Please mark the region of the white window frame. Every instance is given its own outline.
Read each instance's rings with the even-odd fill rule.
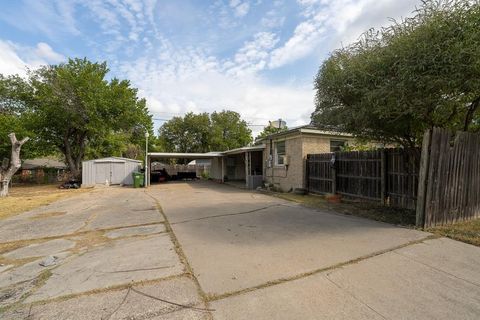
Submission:
[[[286,142],[285,140],[282,140],[274,142],[274,160],[275,166],[285,166],[284,162],[283,164],[284,158],[282,157],[286,156]],[[278,153],[278,149],[277,145],[280,143],[283,143],[284,147],[283,146],[284,150],[283,153]]]

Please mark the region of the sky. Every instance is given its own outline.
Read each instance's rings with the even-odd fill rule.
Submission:
[[[330,52],[357,39],[365,31],[372,27],[378,28],[390,24],[392,19],[400,19],[411,15],[420,0],[214,0],[16,0],[0,0],[0,73],[25,75],[27,68],[34,69],[44,64],[56,64],[75,57],[86,57],[93,61],[106,61],[110,69],[109,77],[128,79],[139,89],[139,96],[146,98],[148,107],[154,118],[156,129],[166,120],[190,112],[211,112],[225,109],[237,111],[250,124],[255,136],[269,120],[284,119],[289,127],[308,124],[314,108],[314,93],[313,82],[319,68]]]

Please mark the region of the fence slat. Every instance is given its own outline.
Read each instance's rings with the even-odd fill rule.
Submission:
[[[343,195],[355,198],[372,200],[410,209],[415,209],[416,203],[416,193],[420,155],[420,149],[384,149],[371,151],[339,152],[334,153],[336,159],[334,169],[330,163],[333,153],[317,154],[311,154],[306,157],[309,163],[308,181],[309,192],[322,193],[336,192]],[[317,170],[311,170],[311,164],[317,165]]]

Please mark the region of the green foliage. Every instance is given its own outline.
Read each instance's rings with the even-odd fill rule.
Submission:
[[[106,63],[94,63],[84,59],[69,59],[67,63],[42,67],[30,73],[27,81],[18,77],[0,78],[0,100],[2,128],[0,136],[8,125],[8,131],[15,131],[20,139],[24,133],[34,139],[24,147],[34,146],[46,155],[56,151],[62,153],[71,172],[78,176],[83,158],[117,155],[124,155],[128,152],[141,157],[141,153],[135,152],[144,149],[139,147],[135,150],[132,146],[145,145],[145,130],[153,136],[153,124],[144,99],[137,98],[137,89],[131,87],[129,81],[116,79],[106,80],[108,69]],[[1,147],[5,146],[2,139]]]
[[[332,126],[345,130],[365,139],[372,139],[388,143],[397,143],[407,146],[419,145],[423,132],[428,128],[435,126],[446,127],[451,129],[477,131],[480,127],[480,31],[480,6],[478,2],[456,0],[450,1],[427,1],[415,12],[415,16],[394,24],[387,28],[379,30],[369,30],[358,42],[334,52],[322,65],[315,80],[316,96],[316,109],[312,116],[313,122],[319,126]]]
[[[260,132],[258,136],[254,139],[257,141],[266,137],[270,135],[288,130],[288,126],[287,128],[286,126],[282,128],[274,127],[269,125],[264,128],[262,132]]]
[[[251,132],[246,121],[242,120],[238,112],[224,110],[220,112],[213,112],[211,115],[212,132],[211,143],[211,149],[217,151],[223,151],[243,147],[252,142]]]
[[[32,89],[25,80],[17,76],[13,76],[5,77],[0,74],[0,162],[5,158],[10,158],[11,150],[11,144],[7,134],[15,132],[18,139],[20,140],[27,136],[31,139],[26,144],[22,146],[21,156],[25,159],[50,154],[55,150],[40,141],[35,133],[30,129],[29,124],[32,116],[29,110],[33,104],[33,98]]]
[[[211,116],[207,113],[194,114],[190,112],[183,117],[175,117],[163,124],[159,130],[159,140],[163,150],[170,152],[200,152],[221,151],[241,147],[246,145],[252,141],[250,128],[248,129],[247,123],[241,119],[238,113],[231,111],[224,111],[220,112],[214,112]]]

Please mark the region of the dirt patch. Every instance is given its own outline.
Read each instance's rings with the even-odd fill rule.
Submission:
[[[12,187],[9,196],[4,198],[0,198],[0,219],[7,218],[23,212],[28,211],[41,206],[47,205],[58,200],[91,191],[93,189],[59,189],[57,185],[30,185],[28,186],[16,186]]]
[[[93,231],[91,232],[85,233],[78,235],[74,237],[66,238],[76,242],[75,248],[68,250],[74,253],[78,253],[86,250],[114,241],[104,236],[105,231]]]

